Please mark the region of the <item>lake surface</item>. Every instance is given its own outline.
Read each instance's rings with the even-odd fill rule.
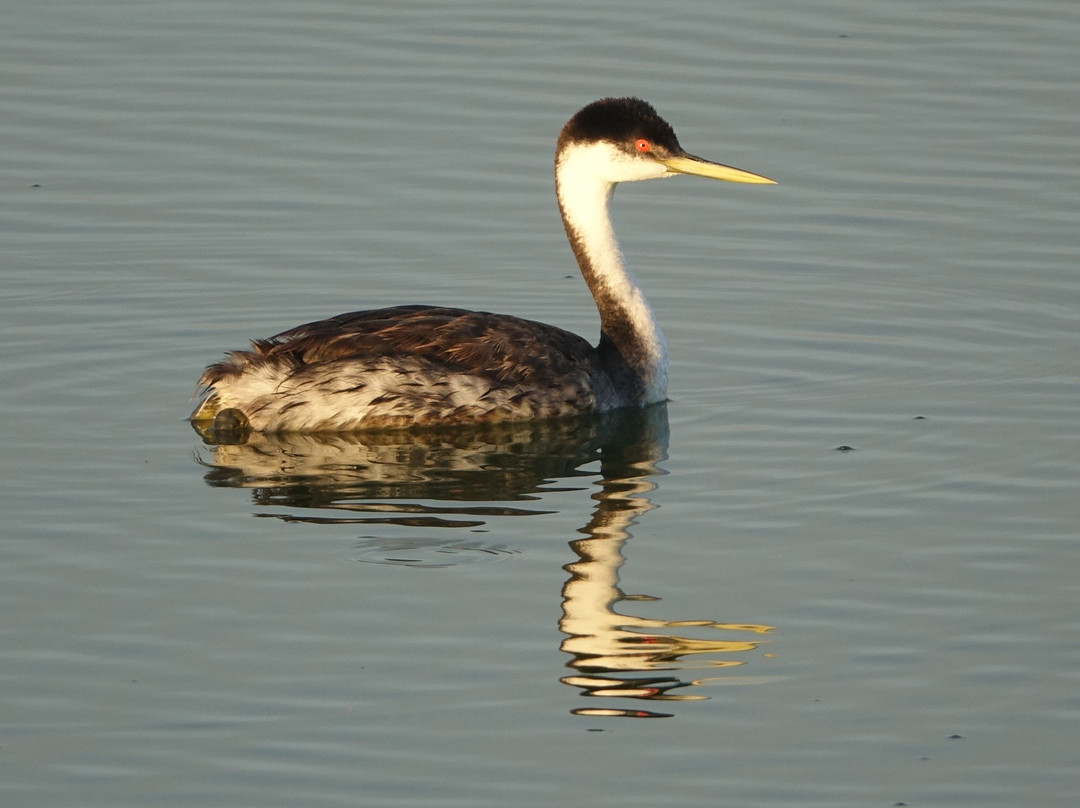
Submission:
[[[0,31],[0,302],[2,449],[0,798],[5,806],[688,806],[1074,806],[1080,786],[1080,33],[1075,2],[737,2],[368,3],[14,2]],[[445,434],[204,444],[185,420],[200,369],[248,340],[342,311],[420,301],[507,312],[595,335],[598,319],[566,245],[552,196],[551,153],[560,125],[588,100],[627,93],[654,102],[691,152],[778,179],[774,188],[678,180],[620,188],[614,210],[622,245],[664,327],[672,359],[669,403],[629,417]]]

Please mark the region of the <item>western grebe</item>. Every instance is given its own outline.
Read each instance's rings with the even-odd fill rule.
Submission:
[[[773,184],[768,178],[692,156],[682,149],[671,126],[647,103],[635,98],[608,98],[586,105],[569,120],[558,137],[555,159],[556,194],[567,237],[600,314],[600,339],[596,348],[579,336],[553,326],[506,315],[424,305],[402,306],[350,313],[293,328],[268,339],[252,341],[251,350],[230,352],[222,362],[209,366],[199,379],[202,399],[190,418],[200,429],[249,429],[267,432],[344,431],[460,423],[542,419],[652,404],[666,399],[667,353],[662,333],[633,275],[626,269],[611,224],[608,207],[616,183],[688,174],[732,182]]]

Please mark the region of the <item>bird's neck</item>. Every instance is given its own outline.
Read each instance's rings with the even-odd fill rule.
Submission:
[[[633,275],[626,267],[612,226],[609,210],[614,184],[596,177],[587,169],[588,154],[571,150],[561,153],[556,164],[556,192],[565,229],[581,271],[596,303],[600,315],[601,335],[598,351],[614,384],[625,396],[628,404],[644,405],[666,400],[667,352],[662,333],[650,308]]]

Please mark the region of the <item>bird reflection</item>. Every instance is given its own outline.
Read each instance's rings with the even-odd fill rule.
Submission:
[[[570,574],[562,590],[561,646],[574,673],[560,679],[586,697],[673,702],[707,698],[693,689],[702,684],[743,683],[755,679],[730,675],[759,644],[769,626],[698,619],[669,620],[634,616],[615,609],[635,602],[642,609],[656,597],[624,594],[619,587],[619,571],[625,561],[624,547],[637,520],[654,507],[649,498],[663,472],[656,465],[666,457],[668,438],[666,406],[658,406],[554,421],[370,433],[311,435],[250,434],[235,436],[235,443],[208,443],[198,462],[208,469],[204,478],[211,486],[249,489],[256,504],[269,509],[256,515],[294,522],[346,525],[396,525],[425,531],[415,538],[365,537],[355,550],[358,561],[432,568],[509,558],[517,551],[477,538],[477,529],[500,517],[533,516],[548,513],[539,505],[547,492],[600,487],[592,495],[595,506],[579,537],[569,543],[577,559],[563,567]],[[634,707],[600,706],[572,709],[574,714],[594,716],[667,717],[669,713]],[[686,670],[722,670],[729,674],[683,679]]]

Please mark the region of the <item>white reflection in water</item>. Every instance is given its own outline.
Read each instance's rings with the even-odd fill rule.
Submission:
[[[513,504],[535,501],[554,489],[550,482],[593,477],[583,467],[598,461],[600,469],[593,513],[570,546],[578,559],[563,567],[570,575],[562,590],[561,646],[576,673],[560,679],[586,696],[654,701],[692,701],[707,697],[687,690],[705,684],[749,683],[763,680],[748,676],[685,678],[680,672],[696,669],[731,669],[745,664],[745,655],[756,651],[769,626],[702,619],[671,620],[633,616],[615,611],[617,603],[660,600],[649,596],[624,594],[619,587],[619,572],[632,525],[654,507],[648,495],[656,489],[668,443],[667,407],[658,407],[541,423],[489,425],[431,430],[319,435],[240,435],[233,444],[209,444],[206,480],[212,486],[249,489],[257,505],[275,509],[256,515],[301,523],[475,530],[497,517],[532,516],[551,512]],[[365,536],[349,557],[363,562],[428,568],[511,558],[521,550],[473,538],[448,538],[441,532],[428,537]],[[573,708],[574,714],[595,716],[667,717],[672,714],[619,706]],[[704,629],[714,637],[694,638],[687,629]],[[587,490],[584,479],[571,490]]]

